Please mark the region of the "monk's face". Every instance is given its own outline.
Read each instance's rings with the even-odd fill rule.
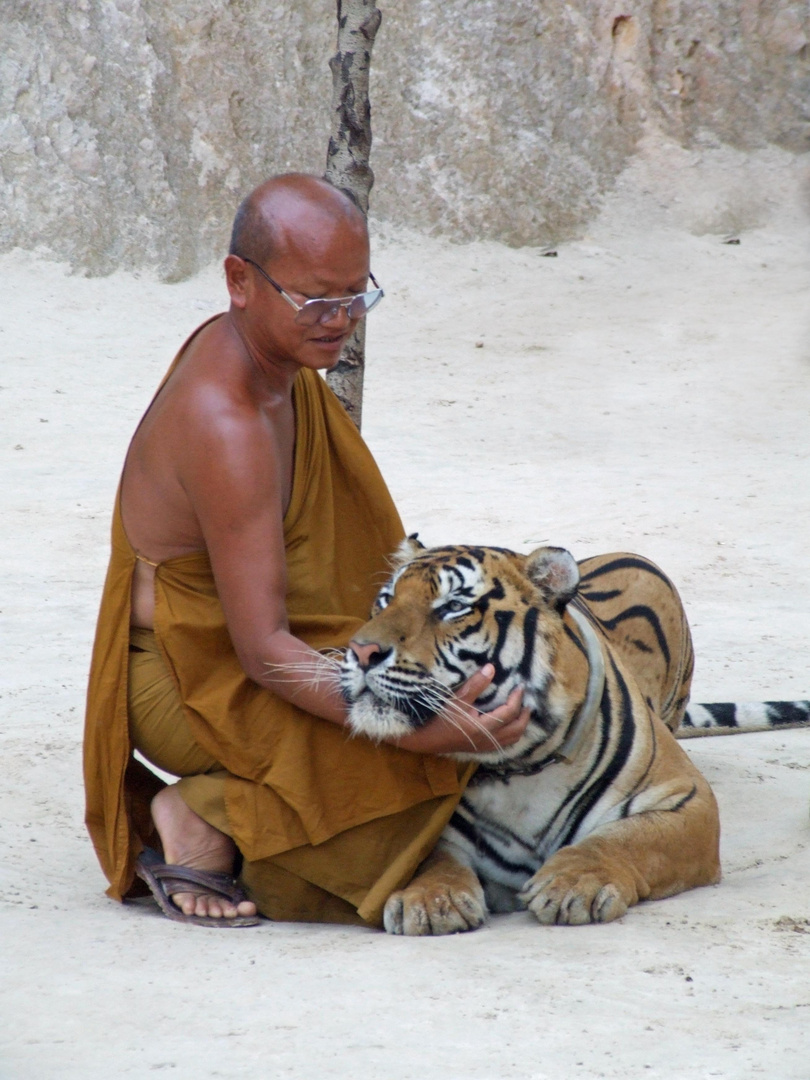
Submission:
[[[302,305],[309,299],[348,297],[366,291],[369,271],[369,243],[364,223],[356,218],[324,214],[312,216],[285,228],[276,244],[272,258],[262,267],[296,304]],[[250,336],[262,355],[272,362],[297,365],[313,369],[329,369],[336,363],[343,347],[357,324],[342,307],[326,321],[309,326],[297,322],[297,312],[254,266],[246,264],[243,313],[250,328]]]

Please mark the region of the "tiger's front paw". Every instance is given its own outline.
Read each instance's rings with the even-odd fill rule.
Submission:
[[[443,883],[432,883],[428,885],[413,883],[405,889],[394,893],[387,899],[383,916],[385,930],[392,934],[419,936],[452,934],[477,929],[486,921],[487,912],[483,891],[478,880],[474,879],[462,885]]]
[[[599,866],[590,858],[579,859],[574,848],[557,853],[529,880],[520,895],[520,899],[543,925],[580,925],[596,922],[608,922],[623,916],[631,905],[637,903],[638,895],[631,882],[619,880],[625,875],[613,873],[612,868]]]

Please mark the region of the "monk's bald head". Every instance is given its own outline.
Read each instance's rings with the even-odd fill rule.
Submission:
[[[347,226],[360,236],[367,236],[366,218],[347,195],[322,178],[310,174],[290,173],[271,178],[251,192],[242,202],[235,216],[229,252],[265,265],[290,244],[296,245],[339,224]]]

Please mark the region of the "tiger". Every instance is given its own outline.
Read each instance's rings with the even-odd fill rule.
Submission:
[[[351,731],[378,740],[406,735],[430,721],[461,684],[488,662],[496,669],[492,682],[474,704],[483,713],[499,707],[518,686],[531,716],[523,736],[511,747],[451,755],[478,764],[436,846],[410,883],[387,898],[382,919],[388,933],[412,935],[448,934],[478,929],[490,914],[528,909],[541,924],[574,925],[614,921],[639,901],[666,897],[721,880],[718,807],[710,786],[675,739],[682,724],[684,734],[810,722],[809,701],[743,711],[732,705],[687,707],[694,664],[692,640],[681,600],[672,582],[654,563],[639,555],[619,552],[578,561],[564,548],[543,546],[527,555],[486,545],[425,548],[415,535],[404,541],[392,559],[393,574],[376,596],[369,621],[356,632],[338,667]]]

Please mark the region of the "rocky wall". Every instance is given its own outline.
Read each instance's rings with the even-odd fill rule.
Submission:
[[[378,0],[384,20],[375,45],[371,89],[374,133],[372,211],[385,220],[457,238],[488,237],[514,244],[545,244],[575,233],[596,209],[642,136],[658,133],[686,147],[707,136],[740,151],[772,145],[800,154],[810,150],[810,10],[805,0],[448,0]],[[168,280],[184,277],[223,252],[236,202],[267,174],[286,169],[323,170],[330,120],[331,78],[327,62],[334,49],[335,0],[0,0],[0,248],[40,249],[93,273],[150,266]]]

